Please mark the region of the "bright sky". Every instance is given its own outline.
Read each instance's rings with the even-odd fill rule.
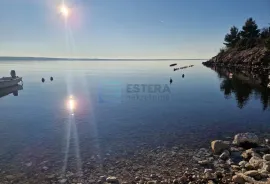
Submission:
[[[270,21],[270,0],[66,0],[65,3],[69,8],[68,19],[59,12],[59,7],[62,3],[62,0],[0,0],[0,56],[26,56],[59,57],[102,58],[209,58],[216,54],[222,46],[224,36],[228,31],[231,25],[235,25],[240,28],[248,17],[253,17],[260,27],[269,25]]]

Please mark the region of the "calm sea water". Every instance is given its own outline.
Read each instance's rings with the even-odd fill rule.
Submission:
[[[82,163],[85,158],[95,154],[117,154],[132,152],[137,149],[161,146],[178,146],[196,148],[209,145],[209,141],[218,138],[225,138],[239,132],[250,131],[260,133],[267,133],[270,129],[270,93],[264,89],[257,89],[236,79],[231,79],[210,69],[203,66],[200,61],[183,61],[16,61],[0,61],[0,75],[5,76],[9,75],[10,70],[15,69],[18,76],[23,76],[23,90],[18,90],[18,97],[11,94],[0,98],[0,164],[17,165],[28,161],[37,162],[41,160],[60,161],[67,160],[68,155],[74,155],[81,158]],[[173,71],[169,64],[177,62],[179,67],[192,64],[196,66],[183,70]],[[51,76],[55,77],[53,81],[48,80]],[[42,77],[47,81],[41,82]],[[170,85],[170,77],[173,81]],[[184,79],[181,74],[185,74]]]

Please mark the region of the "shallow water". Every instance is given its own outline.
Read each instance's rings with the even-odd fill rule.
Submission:
[[[0,61],[0,75],[5,76],[9,75],[10,70],[15,69],[18,75],[23,77],[23,90],[18,91],[18,97],[12,94],[0,98],[0,162],[3,168],[6,163],[14,167],[26,162],[38,163],[46,160],[67,163],[70,157],[76,158],[79,165],[83,163],[86,158],[92,155],[131,153],[135,150],[143,148],[151,148],[159,146],[180,146],[189,148],[197,148],[201,146],[208,146],[209,140],[231,136],[235,133],[249,131],[259,133],[267,133],[270,129],[270,94],[266,89],[259,90],[238,80],[231,83],[231,79],[203,66],[200,61],[183,60],[179,61],[15,61]],[[168,65],[175,62],[182,66],[194,64],[196,66],[183,70],[174,71]],[[55,77],[53,81],[48,80],[51,76]],[[42,77],[47,81],[41,82]],[[173,81],[170,85],[170,77]],[[141,91],[136,94],[137,89]],[[182,79],[182,74],[186,75]]]

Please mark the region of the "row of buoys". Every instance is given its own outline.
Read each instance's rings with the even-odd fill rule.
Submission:
[[[178,68],[175,68],[172,70],[176,71],[180,69],[184,69],[195,66],[193,65],[188,65],[190,66],[186,66]],[[170,67],[178,65],[176,64],[178,63],[174,63],[170,65]],[[171,85],[173,81],[171,77],[169,83],[170,81],[170,83]],[[185,76],[185,74],[182,74],[182,78],[186,77]]]
[[[171,77],[170,79],[170,83],[171,85],[173,81]],[[182,78],[186,77],[185,76],[185,74],[182,74]]]
[[[43,77],[41,80],[44,84],[45,80]],[[50,80],[53,81],[53,77],[50,77]]]
[[[175,66],[178,64],[176,63],[172,63],[174,64],[170,64],[170,67]],[[184,68],[193,67],[195,65],[188,65],[190,66],[181,67]]]
[[[193,65],[188,65],[190,66],[186,66],[178,68],[174,68],[174,71],[181,69],[184,69],[195,66]]]

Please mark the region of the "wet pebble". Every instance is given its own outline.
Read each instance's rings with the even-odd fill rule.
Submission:
[[[8,180],[14,180],[15,178],[15,176],[13,175],[7,175],[6,178]]]
[[[67,179],[60,179],[59,182],[61,184],[68,182],[67,181]]]

